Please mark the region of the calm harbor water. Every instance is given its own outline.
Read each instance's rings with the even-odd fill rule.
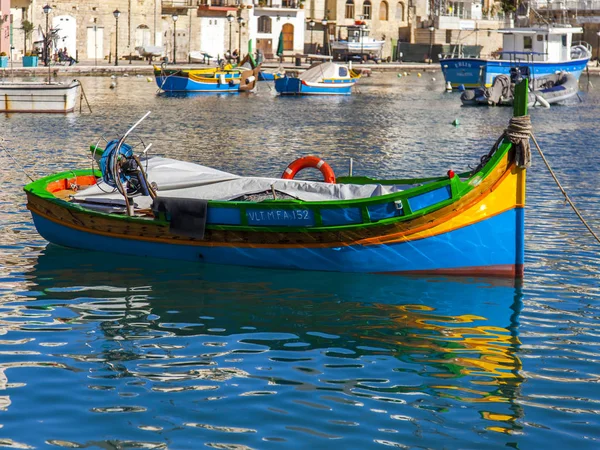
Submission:
[[[361,81],[360,94],[345,98],[278,98],[265,83],[257,95],[156,96],[156,86],[144,77],[118,78],[116,90],[109,89],[110,78],[83,78],[83,83],[94,114],[0,116],[0,133],[16,162],[0,149],[0,447],[19,448],[334,448],[514,448],[599,447],[600,292],[598,246],[565,203],[537,154],[528,175],[525,279],[520,283],[481,279],[418,278],[277,271],[178,263],[79,251],[49,245],[36,233],[25,205],[23,168],[33,177],[90,165],[87,148],[103,136],[113,138],[148,111],[153,111],[137,132],[156,154],[186,159],[235,173],[279,176],[288,163],[302,155],[319,154],[340,174],[346,174],[350,157],[354,159],[354,173],[382,177],[427,176],[476,165],[508,123],[510,109],[462,108],[457,94],[444,93],[440,74],[397,78],[395,74],[377,74]],[[585,85],[579,102],[531,113],[536,136],[563,185],[594,228],[600,229],[599,149],[600,88]]]

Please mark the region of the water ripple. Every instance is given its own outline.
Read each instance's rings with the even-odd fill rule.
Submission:
[[[522,285],[491,280],[304,273],[207,266],[70,250],[47,245],[34,229],[21,188],[26,179],[0,151],[0,415],[3,447],[195,448],[252,449],[275,447],[322,448],[338,445],[349,448],[397,447],[415,448],[562,447],[595,448],[598,444],[598,384],[600,293],[597,246],[567,207],[537,155],[528,174],[525,279]],[[40,115],[35,122],[12,115],[0,116],[0,128],[9,130],[5,145],[36,176],[90,165],[87,146],[106,130],[118,134],[150,108],[155,111],[139,131],[151,133],[154,154],[177,157],[245,175],[279,176],[285,166],[302,154],[317,153],[344,175],[352,157],[356,174],[379,177],[428,176],[473,165],[504,129],[511,110],[462,108],[456,95],[442,93],[444,84],[427,73],[421,78],[379,74],[362,81],[361,94],[346,98],[280,99],[267,89],[254,96],[197,96],[186,98],[155,97],[155,87],[143,78],[118,79],[118,89],[108,91],[104,78],[83,80],[95,115]],[[567,191],[595,228],[600,228],[599,153],[591,150],[600,139],[600,93],[591,87],[580,103],[530,112],[537,137]],[[39,130],[61,130],[60,140],[54,133]],[[450,125],[458,117],[460,127]]]

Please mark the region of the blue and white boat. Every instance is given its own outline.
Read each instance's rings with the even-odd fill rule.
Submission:
[[[446,81],[455,89],[462,85],[466,88],[490,87],[496,77],[501,74],[509,76],[511,67],[527,67],[532,77],[545,76],[560,72],[570,72],[578,79],[588,63],[591,56],[591,47],[585,42],[573,42],[573,34],[583,33],[582,28],[565,26],[559,27],[546,26],[541,27],[501,29],[497,31],[503,34],[503,48],[497,59],[471,58],[444,58],[439,61]]]
[[[280,78],[275,78],[275,89],[281,95],[350,95],[352,88],[361,76],[347,66],[331,62],[325,62],[314,66],[297,76],[286,75]]]

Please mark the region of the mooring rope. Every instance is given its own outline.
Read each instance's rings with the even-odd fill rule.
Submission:
[[[537,150],[558,187],[565,198],[565,200],[571,207],[580,220],[588,230],[591,233],[598,243],[600,243],[600,238],[592,229],[571,200],[565,190],[562,186],[548,162],[535,137],[532,133],[531,138],[535,145]]]
[[[35,180],[26,172],[24,168],[13,156],[4,145],[4,139],[1,135],[0,138],[0,150],[4,150],[6,153],[21,170],[29,179],[30,181],[34,182]]]

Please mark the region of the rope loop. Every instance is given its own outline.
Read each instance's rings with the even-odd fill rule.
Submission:
[[[511,117],[508,127],[505,130],[504,135],[510,142],[514,144],[516,152],[515,159],[517,166],[521,168],[529,168],[531,164],[531,154],[530,143],[529,141],[532,134],[532,127],[529,114],[524,116]]]

